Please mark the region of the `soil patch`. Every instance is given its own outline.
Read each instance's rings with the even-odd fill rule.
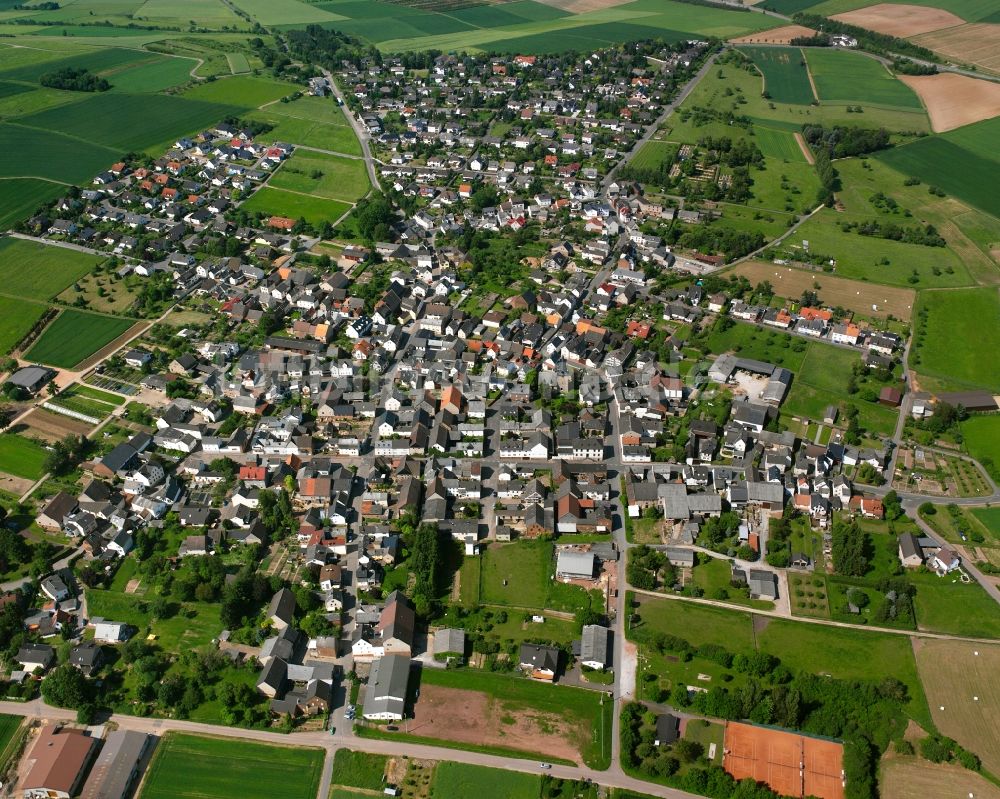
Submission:
[[[939,30],[916,38],[917,43],[960,63],[972,64],[985,71],[1000,74],[1000,24],[982,23],[962,25],[958,27]]]
[[[20,498],[34,483],[32,480],[11,475],[4,472],[0,472],[0,490],[7,492]]]
[[[729,40],[733,43],[748,44],[789,44],[793,38],[810,37],[815,34],[815,30],[799,25],[788,25],[768,30],[750,34]]]
[[[414,718],[406,730],[412,734],[485,746],[497,746],[543,754],[555,758],[579,762],[580,754],[576,742],[581,730],[573,730],[559,717],[495,698],[481,692],[451,688],[423,683],[414,710]]]
[[[834,15],[833,19],[881,33],[902,38],[918,35],[965,24],[964,20],[949,11],[931,7],[889,3],[878,4]]]
[[[1000,84],[952,73],[940,73],[932,76],[914,76],[898,75],[899,79],[915,91],[927,109],[934,132],[943,132],[1000,115]]]
[[[19,425],[24,425],[24,432],[31,436],[51,442],[61,441],[68,435],[86,435],[93,429],[94,425],[66,416],[41,409],[36,409],[21,419]]]
[[[824,305],[839,306],[867,316],[874,314],[882,315],[889,313],[902,320],[910,320],[915,294],[913,289],[881,285],[834,276],[823,272],[777,265],[761,261],[749,261],[736,267],[732,273],[745,276],[755,285],[764,280],[770,281],[779,297],[799,298],[804,290],[817,291]],[[877,306],[877,311],[872,310],[872,304]],[[819,283],[820,288],[815,288],[814,283]]]

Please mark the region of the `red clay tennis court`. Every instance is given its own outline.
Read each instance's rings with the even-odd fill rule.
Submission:
[[[779,794],[794,797],[815,796],[821,799],[843,799],[844,793],[842,770],[842,744],[775,729],[739,723],[728,723],[726,727],[723,764],[726,771],[738,780],[748,777],[767,784]]]

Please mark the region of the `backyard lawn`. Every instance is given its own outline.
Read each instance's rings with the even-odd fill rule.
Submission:
[[[0,472],[5,472],[12,475],[32,480],[38,480],[44,473],[44,466],[47,455],[47,451],[32,439],[12,434],[0,434]]]

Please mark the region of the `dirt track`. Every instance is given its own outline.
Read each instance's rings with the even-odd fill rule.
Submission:
[[[905,38],[943,29],[963,25],[965,21],[953,13],[937,8],[902,4],[880,3],[874,5],[834,15],[833,19],[888,35]]]
[[[916,92],[927,109],[934,132],[943,132],[1000,115],[1000,84],[951,73],[942,73],[931,76],[898,76],[902,81]]]

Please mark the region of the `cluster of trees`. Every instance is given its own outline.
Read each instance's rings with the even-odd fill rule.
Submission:
[[[364,44],[359,40],[334,30],[324,28],[318,25],[310,25],[303,29],[283,31],[283,36],[289,50],[305,62],[321,65],[332,71],[342,69],[344,60],[359,68],[363,61],[369,59],[376,64],[382,64],[381,54],[376,47]]]
[[[789,541],[792,531],[790,519],[784,515],[782,517],[770,519],[768,529],[767,552],[765,559],[768,564],[777,568],[785,568],[789,565],[791,558],[790,545]]]
[[[924,76],[937,74],[938,70],[935,65],[918,63],[906,58],[897,58],[893,60],[892,67],[895,72],[907,75]]]
[[[679,234],[677,242],[681,247],[697,250],[707,254],[720,253],[729,261],[746,255],[762,247],[767,242],[764,234],[759,231],[746,231],[717,225],[699,225]]]
[[[280,540],[297,529],[292,507],[291,499],[287,488],[283,487],[279,492],[267,491],[261,492],[259,500],[259,517],[271,540]]]
[[[827,150],[833,158],[842,158],[862,155],[884,149],[890,146],[889,132],[884,128],[868,128],[839,126],[825,127],[821,125],[805,124],[802,130],[803,138],[815,149],[823,148]]]
[[[6,573],[30,561],[32,556],[32,551],[26,540],[19,534],[2,524],[6,515],[6,510],[0,509],[0,531],[0,574]]]
[[[221,603],[221,620],[223,625],[232,630],[242,627],[248,620],[255,617],[263,605],[280,587],[280,581],[276,576],[269,579],[255,569],[251,564],[238,571],[235,579],[223,587]]]
[[[867,572],[872,558],[872,543],[868,534],[862,530],[856,520],[849,521],[839,518],[834,520],[831,533],[831,552],[834,569],[839,574],[852,577],[863,577]]]
[[[371,196],[359,201],[352,215],[360,235],[368,241],[383,241],[391,238],[391,226],[395,219],[395,214],[391,202],[382,193],[376,193]]]
[[[443,560],[446,556],[438,527],[433,524],[419,525],[412,534],[404,537],[404,542],[409,553],[408,565],[416,580],[410,597],[417,615],[425,618],[429,616],[439,597],[442,583]]]
[[[972,771],[979,771],[981,767],[981,761],[977,756],[963,747],[954,740],[938,734],[933,734],[921,740],[919,746],[921,755],[926,759],[935,763],[954,762]]]
[[[56,476],[64,475],[73,469],[87,457],[93,445],[91,441],[84,436],[70,435],[60,441],[53,444],[45,459],[44,466],[45,470]]]
[[[663,552],[651,548],[646,545],[640,545],[628,551],[628,561],[626,569],[626,575],[628,583],[636,588],[643,590],[653,590],[660,584],[673,585],[675,578],[674,570]],[[662,583],[660,576],[662,571]]]
[[[720,163],[731,167],[746,166],[755,166],[759,168],[763,168],[765,161],[762,153],[754,143],[744,139],[738,139],[734,141],[728,137],[719,137],[705,136],[698,140],[697,145],[707,150],[706,163]]]
[[[106,91],[111,88],[110,82],[92,73],[86,68],[66,67],[54,72],[43,74],[38,81],[45,87],[72,91],[89,92]]]
[[[918,58],[929,61],[939,61],[938,56],[928,49],[905,39],[883,34],[816,14],[800,12],[791,17],[796,23],[817,30],[823,30],[827,35],[840,34],[849,36],[857,40],[860,47],[870,52],[894,56],[898,54]]]
[[[946,247],[946,241],[931,224],[910,226],[904,226],[893,223],[882,222],[876,219],[860,222],[841,222],[841,227],[844,232],[855,232],[861,235],[932,247]]]

